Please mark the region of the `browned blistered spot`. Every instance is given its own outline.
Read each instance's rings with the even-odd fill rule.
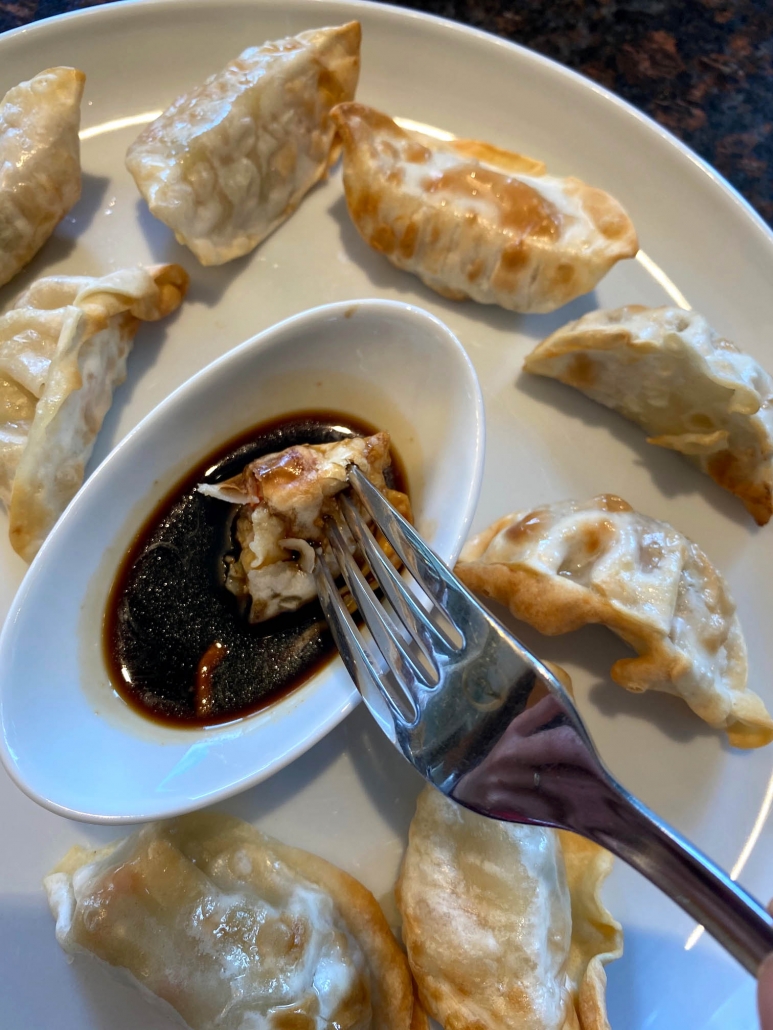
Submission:
[[[626,237],[631,237],[631,255],[635,254],[638,245],[632,223],[621,206],[610,195],[599,189],[592,187],[584,186],[581,191],[581,200],[584,209],[596,228],[606,237],[611,240],[622,240]]]
[[[513,543],[519,543],[533,536],[539,536],[552,519],[551,513],[546,509],[537,509],[510,526],[504,532],[504,538]]]
[[[472,262],[467,271],[467,280],[472,283],[476,281],[480,276],[484,267],[484,263],[483,259],[477,259]]]
[[[325,67],[321,67],[318,74],[318,90],[321,95],[326,107],[329,109],[347,99],[347,92],[341,79],[335,74]]]
[[[292,447],[281,453],[268,459],[259,459],[250,466],[250,470],[254,478],[262,482],[264,490],[283,486],[294,482],[316,468],[315,462],[311,452],[299,447]]]
[[[380,200],[380,193],[365,189],[353,194],[349,202],[350,214],[357,225],[362,221],[374,218],[377,214]]]
[[[405,160],[411,163],[426,163],[429,159],[431,155],[431,151],[425,146],[415,141],[411,140],[406,143],[403,151],[403,155]]]
[[[606,511],[613,512],[630,512],[634,510],[628,503],[617,495],[609,494],[602,494],[595,499],[599,508]]]
[[[746,476],[744,467],[731,452],[726,450],[711,456],[707,464],[707,472],[719,485],[739,497],[758,525],[766,525],[773,514],[773,493],[769,484],[750,482]]]
[[[399,241],[398,249],[402,257],[409,259],[413,256],[415,252],[418,233],[418,227],[416,222],[411,220],[406,227]]]
[[[405,177],[404,170],[398,166],[389,171],[386,176],[386,180],[390,185],[399,186],[403,184]]]
[[[567,383],[579,389],[584,389],[592,387],[596,378],[596,369],[595,364],[591,358],[585,353],[578,353],[572,359],[565,374],[564,378]]]
[[[507,246],[503,249],[497,269],[497,274],[506,276],[519,271],[526,264],[528,257],[523,242]]]
[[[395,233],[391,226],[384,224],[376,226],[371,233],[369,239],[370,245],[375,249],[386,254],[390,254],[395,251],[397,244]]]
[[[585,526],[581,535],[581,540],[585,553],[590,556],[598,554],[615,533],[614,525],[608,520],[602,520],[598,523]]]
[[[441,175],[427,178],[422,185],[430,193],[452,193],[456,199],[491,201],[496,207],[500,227],[517,233],[522,237],[530,237],[548,240],[556,240],[560,234],[561,217],[557,208],[533,188],[518,180],[476,164],[464,164],[450,169]]]

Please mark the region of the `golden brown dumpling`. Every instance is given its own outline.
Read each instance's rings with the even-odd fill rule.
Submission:
[[[470,298],[520,312],[549,312],[593,288],[618,260],[635,256],[638,248],[636,233],[628,216],[614,198],[573,178],[550,177],[541,163],[473,140],[442,142],[402,128],[383,113],[355,102],[337,107],[332,114],[343,140],[345,192],[350,215],[361,236],[399,268],[415,273],[429,287],[452,299]]]
[[[9,509],[11,545],[27,561],[31,561],[51,528],[82,484],[85,467],[116,387],[126,376],[126,360],[140,322],[161,319],[177,309],[187,290],[188,276],[179,265],[162,265],[124,269],[102,277],[54,276],[37,279],[0,320],[0,497]]]
[[[358,21],[340,26],[316,29],[249,49],[195,89],[183,95],[141,133],[127,152],[126,164],[154,216],[167,224],[204,265],[218,265],[248,253],[293,213],[310,188],[324,177],[337,156],[330,110],[336,104],[353,98],[358,80],[361,31]]]
[[[476,815],[429,786],[419,798],[396,896],[403,920],[403,935],[422,1004],[428,1014],[449,1030],[607,1030],[604,964],[622,954],[621,928],[602,904],[598,893],[612,866],[612,857],[599,847],[572,834],[531,826],[503,823]]]
[[[747,688],[747,650],[727,583],[699,547],[668,524],[639,513],[617,496],[603,495],[585,502],[567,501],[505,516],[466,543],[455,571],[467,586],[508,606],[513,614],[547,635],[556,635],[596,622],[607,626],[638,652],[638,657],[620,660],[612,667],[612,678],[631,691],[657,690],[682,697],[696,714],[712,726],[726,730],[733,746],[750,748],[765,745],[773,739],[773,721],[760,697]]]
[[[0,102],[0,285],[9,281],[38,251],[64,216],[80,198],[81,174],[79,141],[80,105],[85,81],[85,73],[69,67],[54,67],[11,89]]]
[[[721,486],[739,497],[759,525],[767,524],[773,513],[773,379],[754,359],[717,334],[700,314],[673,307],[647,308],[636,304],[617,309],[592,312],[558,330],[538,345],[525,361],[526,371],[551,377],[573,386],[640,425],[649,435],[649,442],[684,454]]]
[[[151,825],[97,852],[75,846],[44,881],[56,925],[57,941],[70,954],[89,953],[123,974],[194,1030],[406,1030],[422,1027],[423,1016],[415,1010],[411,977],[405,960],[375,899],[358,881],[318,857],[275,841],[239,819],[210,811]]]
[[[241,506],[236,522],[236,535],[241,550],[239,559],[230,566],[226,585],[236,595],[250,594],[251,600],[250,622],[262,622],[284,612],[296,610],[317,595],[313,573],[315,554],[310,542],[323,540],[323,517],[334,512],[329,500],[348,486],[347,468],[356,465],[378,489],[382,490],[406,517],[410,517],[410,505],[406,494],[387,489],[384,473],[391,464],[389,433],[380,432],[368,437],[356,436],[325,444],[300,444],[256,459],[236,476],[222,483],[198,485],[199,493]]]

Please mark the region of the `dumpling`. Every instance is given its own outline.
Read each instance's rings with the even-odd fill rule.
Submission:
[[[49,237],[58,223],[80,198],[81,174],[79,141],[80,105],[85,81],[85,73],[69,67],[56,67],[45,71],[11,89],[0,102],[0,286],[9,281],[37,252]]]
[[[700,314],[672,307],[653,308],[631,305],[615,310],[592,312],[558,330],[538,345],[525,361],[526,371],[559,379],[639,424],[649,435],[649,442],[681,452],[728,491],[738,496],[759,525],[767,524],[773,513],[773,379],[755,360],[718,335]]]
[[[44,881],[60,945],[71,955],[90,953],[148,993],[170,1014],[174,1011],[193,1030],[369,1030],[409,1030],[414,1013],[413,989],[407,964],[375,899],[358,881],[318,857],[275,841],[239,819],[210,811],[147,826],[130,837],[95,852],[75,846]],[[419,1013],[414,1027],[422,1027]]]
[[[17,299],[15,306],[0,318],[0,497],[9,509],[11,545],[27,561],[31,561],[51,528],[81,485],[87,461],[117,385],[126,377],[126,360],[140,322],[163,318],[178,308],[187,290],[188,276],[177,264],[124,269],[103,277],[55,276],[39,279]]]
[[[747,748],[761,746],[773,740],[773,721],[761,699],[747,687],[747,648],[726,582],[699,547],[669,525],[637,512],[617,496],[603,495],[584,502],[566,501],[506,516],[469,540],[463,549],[455,572],[467,586],[508,606],[513,614],[549,636],[571,631],[591,623],[604,624],[629,644],[640,657],[620,660],[612,667],[612,678],[634,693],[652,689],[682,697],[694,712],[712,726],[726,730],[732,745]]]
[[[604,964],[622,954],[622,931],[600,900],[600,888],[611,868],[613,857],[599,847],[572,834],[531,826],[497,822],[472,813],[429,786],[419,797],[397,891],[398,906],[403,917],[403,937],[423,1008],[444,1027],[456,1030],[607,1030]]]
[[[332,115],[343,141],[343,179],[349,213],[362,238],[399,268],[415,273],[428,286],[451,300],[470,298],[520,312],[549,312],[593,288],[618,260],[635,256],[638,248],[636,233],[626,213],[614,198],[573,178],[548,176],[542,163],[472,140],[442,142],[401,128],[386,115],[356,102],[337,106]]]
[[[406,517],[410,517],[410,504],[405,494],[387,488],[384,472],[391,465],[389,433],[381,432],[369,437],[354,437],[320,445],[304,444],[258,458],[233,478],[218,484],[199,484],[199,493],[241,506],[236,519],[236,534],[241,556],[230,565],[226,585],[234,594],[251,596],[250,622],[262,622],[284,612],[296,610],[317,596],[313,573],[315,554],[310,542],[323,540],[323,518],[334,511],[328,500],[348,486],[347,467],[355,464]]]
[[[249,49],[193,90],[183,95],[141,133],[127,151],[126,164],[153,215],[172,228],[178,241],[189,247],[203,265],[218,265],[248,253],[293,213],[312,186],[324,177],[338,154],[330,112],[337,103],[353,99],[359,75],[360,23],[352,22],[342,26],[318,29]]]

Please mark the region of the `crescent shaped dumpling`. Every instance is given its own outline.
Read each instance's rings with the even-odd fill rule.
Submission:
[[[143,994],[196,1030],[409,1030],[427,1025],[415,1006],[409,968],[375,899],[358,881],[318,857],[282,844],[232,816],[210,812],[150,825],[97,852],[75,846],[44,881],[60,945],[70,955],[88,953],[143,990]]]
[[[81,191],[81,173],[79,140],[80,106],[85,80],[85,73],[69,67],[55,67],[42,72],[8,91],[0,103],[0,286],[7,282],[36,254],[61,220],[79,199]]]
[[[694,712],[713,727],[725,729],[732,745],[744,748],[763,746],[773,740],[773,721],[760,697],[747,688],[747,656],[743,635],[726,582],[699,547],[668,524],[639,513],[617,496],[603,495],[584,502],[568,501],[506,516],[467,542],[456,567],[457,576],[469,587],[509,607],[513,614],[548,636],[572,631],[591,623],[602,623],[628,643],[639,656],[616,662],[610,671],[616,682],[635,693],[651,689],[682,697]]]
[[[446,297],[496,304],[517,312],[549,312],[592,289],[617,261],[635,256],[638,246],[636,230],[615,198],[576,179],[548,176],[542,163],[473,140],[441,141],[402,128],[382,113],[358,103],[346,103],[332,111],[343,142],[343,181],[349,213],[362,238],[399,268],[416,274],[426,285]]]
[[[403,922],[403,937],[423,1008],[444,1027],[456,1030],[607,1030],[604,964],[622,954],[622,931],[600,900],[600,889],[612,866],[612,856],[598,846],[568,833],[532,826],[503,823],[484,818],[454,803],[430,786],[419,797],[396,895]]]
[[[0,497],[9,510],[11,546],[28,562],[32,560],[52,526],[82,484],[85,466],[112,398],[114,388],[125,379],[127,358],[140,322],[160,319],[177,309],[187,291],[188,277],[182,267],[173,264],[124,269],[103,277],[53,276],[36,280],[0,320]]]
[[[718,335],[700,314],[673,307],[650,308],[633,304],[619,309],[594,311],[564,326],[539,344],[525,360],[526,371],[561,380],[637,423],[650,435],[648,442],[683,453],[721,486],[739,497],[759,525],[767,524],[773,514],[773,379],[755,360]]]
[[[190,248],[203,265],[219,265],[248,253],[290,216],[313,185],[324,178],[338,154],[330,112],[336,104],[353,98],[359,76],[361,28],[357,21],[345,25],[311,30],[288,38],[247,49],[222,70],[179,98],[140,134],[127,152],[126,164],[153,215],[172,229],[178,241]]]
[[[250,622],[263,622],[285,612],[294,611],[318,595],[313,574],[315,554],[310,541],[323,541],[323,518],[335,512],[329,500],[348,486],[348,466],[355,465],[407,518],[411,517],[410,501],[405,493],[387,488],[384,473],[391,464],[390,435],[383,431],[368,437],[357,436],[323,444],[301,444],[258,458],[230,480],[215,484],[201,483],[197,489],[201,494],[240,506],[235,523],[235,535],[240,548],[240,557],[230,565],[226,580],[226,587],[237,596],[250,595]],[[328,559],[337,575],[338,569],[331,554]]]

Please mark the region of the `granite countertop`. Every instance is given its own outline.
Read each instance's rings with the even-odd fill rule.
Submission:
[[[402,5],[461,21],[529,47],[574,68],[635,104],[677,135],[713,165],[773,224],[773,0],[403,0]],[[101,0],[0,0],[0,32],[52,15],[96,5]]]

